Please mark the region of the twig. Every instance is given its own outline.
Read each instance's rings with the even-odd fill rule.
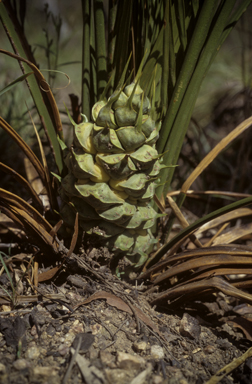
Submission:
[[[215,384],[221,381],[224,377],[230,373],[239,366],[246,361],[246,359],[252,356],[252,347],[251,347],[241,356],[234,360],[230,363],[218,371],[215,375],[210,378],[211,379],[204,384]]]
[[[71,372],[72,369],[75,362],[77,358],[78,353],[80,349],[81,343],[81,337],[79,337],[77,346],[71,360],[65,375],[63,380],[62,383],[62,384],[66,384],[70,376]]]

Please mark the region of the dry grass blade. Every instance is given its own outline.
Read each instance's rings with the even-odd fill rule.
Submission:
[[[252,223],[250,223],[242,225],[239,227],[230,228],[228,232],[221,235],[214,240],[213,245],[224,244],[228,244],[233,242],[244,237],[252,234]]]
[[[215,190],[216,191],[210,190],[203,191],[193,190],[188,190],[185,192],[186,196],[190,196],[193,197],[198,198],[199,195],[213,195],[214,197],[218,197],[222,196],[238,198],[243,198],[251,196],[251,194],[249,194],[234,192],[223,191]],[[179,195],[181,191],[179,190],[175,190],[177,191],[172,191],[167,194],[167,196],[177,196]]]
[[[39,266],[37,261],[34,262],[34,266],[33,277],[34,287],[38,287],[38,268]]]
[[[64,260],[71,256],[73,252],[77,242],[78,236],[78,212],[76,215],[74,228],[74,232],[71,243],[70,247],[65,257],[60,266],[55,267],[49,270],[38,275],[38,282],[41,282],[49,280],[53,278],[59,271],[62,267]],[[52,230],[50,233],[51,236],[55,237],[55,235],[63,222],[61,219]]]
[[[160,201],[155,193],[154,195],[154,201],[158,207],[161,213],[165,214],[166,213],[165,210],[165,204],[161,202],[161,199]]]
[[[54,239],[50,234],[50,232],[52,229],[51,225],[44,219],[42,215],[31,206],[22,199],[16,195],[2,189],[0,189],[0,202],[3,206],[7,208],[5,212],[8,216],[10,213],[10,218],[14,220],[23,227],[25,231],[31,234],[32,238],[41,249],[48,251],[49,250],[58,253],[58,246]]]
[[[12,219],[12,218],[4,213],[4,210],[7,208],[2,207],[0,203],[1,216],[0,214],[0,234],[2,234],[7,232],[11,232],[16,236],[14,237],[20,238],[24,237],[25,233],[24,232],[18,223],[13,220]]]
[[[41,88],[45,91],[52,109],[53,114],[55,121],[57,132],[61,133],[62,131],[62,125],[60,117],[58,108],[52,92],[46,80],[42,74],[39,70],[33,63],[28,60],[25,59],[20,56],[7,51],[2,49],[0,49],[0,53],[2,53],[20,61],[22,61],[29,65],[29,67],[33,70],[36,77]]]
[[[252,287],[252,282],[251,277],[250,279],[242,280],[244,281],[234,282],[233,285],[234,286],[237,288],[244,289],[248,289]]]
[[[194,170],[188,178],[184,183],[181,189],[181,193],[186,193],[192,184],[196,179],[213,160],[217,157],[219,153],[223,150],[236,138],[247,129],[251,126],[252,122],[252,117],[250,117],[237,126],[234,130],[220,141],[208,154],[200,163]]]
[[[226,223],[222,225],[222,226],[216,233],[208,242],[204,244],[204,247],[209,247],[213,244],[215,239],[226,229],[229,224],[230,223]]]
[[[53,237],[57,236],[57,233],[58,231],[61,227],[63,223],[63,220],[60,220],[52,229],[50,232],[50,235]]]
[[[20,295],[16,296],[16,305],[24,304],[29,303],[37,302],[42,300],[43,301],[48,301],[48,299],[53,301],[54,300],[59,300],[64,301],[66,300],[65,295],[61,294],[48,294],[43,296],[40,294],[38,295],[24,295],[26,296]],[[9,304],[10,302],[10,300],[8,296],[5,296],[1,295],[0,298],[0,304]],[[2,312],[1,315],[3,315],[6,313]]]
[[[39,248],[45,252],[49,252],[47,251],[54,252],[56,255],[59,251],[58,245],[54,240],[54,239],[45,228],[41,225],[35,220],[26,212],[22,209],[12,206],[10,206],[10,208],[22,223],[25,230],[27,232],[31,235],[32,242],[36,244]]]
[[[195,233],[195,235],[197,235],[203,232],[221,225],[226,222],[243,217],[252,215],[252,209],[250,208],[241,208],[237,209],[222,215],[221,216],[209,221],[200,227]]]
[[[249,277],[252,273],[252,269],[246,268],[236,268],[238,267],[232,268],[228,267],[224,268],[220,268],[210,267],[211,268],[206,267],[206,268],[201,270],[200,272],[196,272],[192,274],[190,279],[186,280],[186,284],[199,280],[205,279],[214,276],[223,276],[232,275],[233,277],[237,276],[236,280],[239,280],[239,275],[249,275]],[[179,283],[177,286],[180,285]]]
[[[35,132],[39,146],[41,156],[44,170],[45,174],[45,187],[47,191],[49,198],[51,206],[52,207],[56,206],[55,205],[53,201],[53,197],[50,179],[50,176],[48,167],[42,143],[32,117],[30,111],[28,110]]]
[[[240,266],[245,265],[252,269],[252,257],[248,257],[240,256],[241,257],[227,255],[222,253],[221,255],[207,256],[198,257],[197,259],[186,261],[178,265],[174,265],[174,266],[163,273],[154,280],[153,284],[157,284],[162,282],[170,278],[197,268],[201,268],[206,267],[227,265],[225,266],[235,265]]]
[[[182,228],[186,228],[190,225],[189,224],[183,215],[181,211],[173,199],[169,196],[167,196],[167,199],[170,206],[175,216],[176,216],[180,223],[182,227]],[[201,242],[200,242],[194,234],[189,235],[190,240],[196,245],[196,246],[201,248],[202,246]]]
[[[78,211],[76,214],[74,228],[74,233],[72,238],[70,247],[68,252],[66,256],[66,258],[70,257],[73,252],[77,242],[78,236]]]
[[[181,262],[185,260],[190,260],[194,258],[198,258],[204,256],[214,257],[216,255],[229,255],[237,257],[245,256],[252,257],[252,253],[251,248],[247,248],[243,247],[239,248],[236,244],[231,246],[217,246],[206,248],[196,249],[182,252],[178,254],[169,256],[166,260],[161,261],[150,268],[145,272],[138,277],[141,279],[145,279],[155,274],[159,271],[172,266],[176,263]]]
[[[29,184],[25,178],[24,178],[14,170],[6,165],[2,163],[0,163],[0,169],[6,173],[12,176],[21,184],[22,184],[31,195],[32,198],[35,206],[40,210],[44,210],[43,209],[42,203],[33,187]]]
[[[171,252],[176,252],[178,248],[178,242],[181,246],[184,241],[200,227],[205,224],[212,220],[221,216],[229,212],[232,212],[244,206],[248,205],[252,203],[252,196],[230,204],[222,208],[208,214],[202,218],[197,220],[192,224],[188,227],[184,229],[170,240],[169,242],[160,247],[154,255],[148,259],[145,265],[144,271],[146,271],[147,266],[150,267],[162,258],[167,253],[166,257],[170,256]]]
[[[202,293],[209,292],[221,291],[225,294],[231,296],[244,300],[252,304],[252,295],[248,293],[242,291],[233,286],[221,277],[212,277],[207,279],[187,284],[185,283],[170,289],[157,295],[151,302],[151,305],[155,305],[162,301],[168,301],[176,299],[182,296],[187,300],[190,298],[194,299],[196,294],[198,295]]]
[[[37,221],[38,225],[43,226],[46,231],[50,232],[52,228],[52,227],[46,219],[34,208],[24,200],[18,196],[8,191],[1,188],[0,189],[0,202],[4,202],[8,208],[9,207],[12,206],[11,205],[24,210],[27,213],[35,220]]]
[[[18,145],[28,158],[31,162],[37,171],[44,184],[45,181],[45,173],[42,164],[31,149],[25,142],[11,126],[0,116],[0,125],[11,137]]]
[[[238,367],[242,364],[245,363],[246,360],[252,356],[252,348],[249,348],[243,355],[235,359],[217,372],[217,373],[209,379],[205,384],[216,384],[220,382],[223,378],[229,374]]]

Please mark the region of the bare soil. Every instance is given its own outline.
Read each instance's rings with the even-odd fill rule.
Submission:
[[[38,288],[37,299],[34,303],[29,299],[35,293],[28,284],[18,288],[23,295],[15,306],[1,302],[0,327],[0,383],[6,384],[47,383],[87,383],[130,384],[148,383],[152,384],[167,383],[171,384],[206,383],[216,372],[248,350],[251,345],[251,321],[252,315],[249,306],[240,304],[234,299],[223,294],[212,295],[204,301],[193,301],[177,308],[167,303],[155,308],[150,306],[146,282],[140,286],[132,282],[125,282],[112,275],[108,268],[95,265],[83,254],[76,258],[72,256],[65,270],[49,282],[41,282]],[[252,359],[249,358],[219,382],[226,384],[243,383],[252,383]],[[6,275],[2,274],[0,281],[3,295],[4,289],[11,293],[9,281]]]

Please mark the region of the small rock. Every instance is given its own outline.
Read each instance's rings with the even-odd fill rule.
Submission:
[[[100,357],[101,361],[104,366],[108,366],[110,368],[116,368],[115,360],[115,356],[114,356],[109,352],[105,350],[101,350],[100,353]]]
[[[203,351],[204,351],[205,354],[211,354],[215,352],[216,348],[214,346],[210,345],[209,345],[205,347]]]
[[[84,328],[82,323],[79,322],[79,320],[75,320],[73,323],[73,325],[70,330],[69,332],[72,332],[76,334],[85,332],[84,331]]]
[[[12,366],[18,371],[20,371],[29,367],[30,365],[28,361],[24,359],[19,359],[15,361],[14,362]]]
[[[91,346],[91,347],[88,352],[89,354],[89,356],[90,360],[97,359],[98,357],[98,355],[99,351],[95,348],[93,347],[95,346]]]
[[[32,382],[36,382],[50,384],[60,384],[61,381],[58,373],[59,369],[59,367],[53,366],[47,366],[45,367],[35,367],[33,370],[33,375]]]
[[[152,345],[151,348],[150,352],[151,356],[155,359],[163,359],[165,356],[164,351],[162,347],[158,345]]]
[[[73,342],[72,346],[75,350],[76,349],[79,342],[79,340],[81,340],[79,352],[80,350],[80,353],[86,353],[92,345],[94,343],[95,339],[94,335],[92,333],[86,332],[88,333],[81,333],[77,334]]]
[[[55,366],[44,366],[42,367],[38,366],[33,369],[34,374],[37,375],[44,376],[42,377],[56,376],[60,368]]]
[[[118,352],[117,355],[117,363],[119,368],[133,370],[138,370],[143,366],[145,365],[145,361],[142,357],[138,356],[136,356],[126,353],[122,352]]]
[[[146,351],[147,347],[147,343],[144,341],[136,341],[135,343],[134,341],[133,348],[136,352],[141,352]]]
[[[50,335],[48,335],[46,331],[43,331],[40,336],[40,339],[43,340],[48,340],[49,337],[50,339]]]
[[[105,374],[109,383],[118,384],[128,384],[129,382],[129,376],[127,372],[127,371],[120,369],[105,369]]]
[[[195,318],[186,313],[184,313],[180,323],[179,331],[181,335],[187,337],[191,339],[198,339],[200,335],[201,331],[201,326],[199,325],[199,321]]]
[[[169,380],[169,384],[179,384],[177,383],[184,384],[188,384],[188,382],[183,375],[182,370],[174,367],[167,367],[168,372],[171,377]]]
[[[232,344],[227,340],[229,339],[217,339],[216,342],[220,349],[225,350],[229,350],[232,346]]]
[[[30,332],[32,336],[36,336],[36,338],[38,338],[37,329],[35,325],[32,326],[34,327],[32,327]]]
[[[56,332],[55,328],[51,325],[53,324],[51,324],[47,327],[46,332],[47,334],[51,336],[54,336]]]
[[[8,312],[11,311],[11,307],[8,305],[4,305],[3,303],[2,307],[2,311],[4,312]]]
[[[130,384],[144,384],[148,382],[148,380],[147,379],[150,374],[152,370],[152,365],[149,363],[146,369],[139,374],[132,380]]]
[[[252,372],[252,359],[251,357],[249,358],[245,361],[244,368],[244,373],[247,374],[251,374]]]
[[[66,334],[64,340],[63,340],[66,344],[70,346],[72,343],[75,337],[75,334],[71,332],[70,332]]]
[[[4,364],[0,363],[0,373],[1,375],[6,373],[6,368]]]
[[[98,323],[94,323],[96,324],[90,325],[90,329],[91,329],[93,335],[96,335],[101,332],[103,327],[99,324]]]
[[[58,349],[58,351],[61,356],[65,356],[69,351],[69,346],[65,344],[61,344]]]
[[[110,318],[114,317],[113,316],[113,312],[110,308],[106,308],[104,311],[103,316],[104,316],[109,319]]]
[[[55,328],[56,332],[61,332],[62,330],[62,326],[60,323],[58,326],[57,324]]]
[[[156,375],[152,377],[152,380],[153,384],[162,384],[164,379],[162,379],[164,378],[158,375]]]
[[[33,347],[28,348],[25,355],[26,355],[26,358],[29,359],[34,360],[39,358],[40,356],[40,350],[35,346],[31,346]]]

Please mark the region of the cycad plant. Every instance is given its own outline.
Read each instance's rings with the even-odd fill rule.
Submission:
[[[183,142],[202,81],[222,44],[252,0],[190,1],[185,0],[125,1],[84,0],[79,4],[83,13],[83,51],[80,78],[82,85],[81,105],[82,111],[82,122],[72,120],[74,128],[74,143],[69,149],[65,145],[58,110],[52,93],[42,74],[36,67],[36,63],[25,37],[21,23],[10,1],[0,2],[0,16],[16,55],[1,51],[20,61],[23,72],[50,140],[59,172],[60,187],[59,192],[62,202],[60,214],[67,229],[72,229],[78,212],[80,233],[84,231],[85,236],[96,237],[115,254],[127,255],[135,266],[143,265],[155,241],[155,222],[161,215],[155,202],[165,198],[170,186]],[[1,205],[6,213],[29,226],[14,207],[18,199],[1,191]],[[40,166],[36,165],[45,184],[49,195],[52,209],[57,209],[50,185],[51,175],[42,173]],[[180,207],[189,186],[187,182],[177,200]],[[40,219],[41,224],[50,234],[50,226]],[[11,129],[3,120],[1,126],[11,133]],[[240,206],[247,204],[252,200],[240,201]],[[172,223],[171,219],[167,228],[167,236]]]
[[[88,234],[95,235],[115,253],[124,253],[128,256],[145,256],[154,241],[154,237],[150,230],[160,215],[151,207],[150,203],[154,195],[160,170],[165,166],[160,163],[161,159],[155,147],[159,134],[160,122],[155,122],[155,94],[153,88],[152,103],[138,84],[141,71],[141,67],[133,83],[124,86],[124,73],[116,89],[108,100],[102,99],[95,104],[92,109],[92,122],[85,121],[80,124],[74,126],[74,145],[67,154],[65,160],[69,172],[62,180],[61,198],[65,203],[60,213],[67,224],[73,227],[75,215],[78,211],[80,219],[80,226]]]

